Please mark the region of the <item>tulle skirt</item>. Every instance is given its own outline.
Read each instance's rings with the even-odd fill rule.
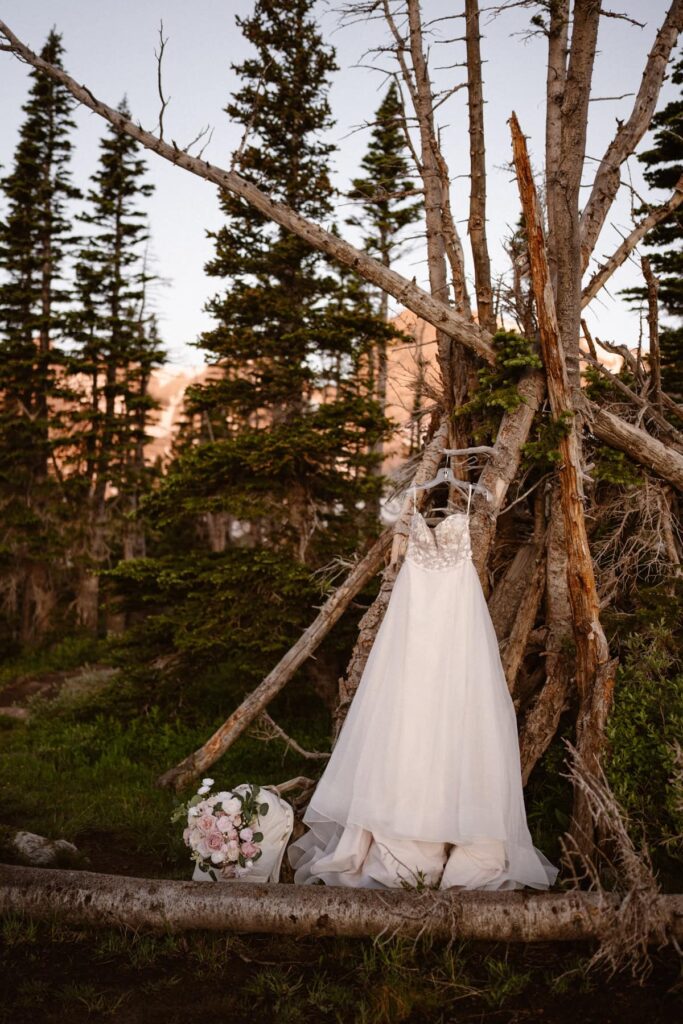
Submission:
[[[447,570],[432,570],[404,560],[360,683],[330,758],[303,818],[309,830],[289,847],[288,856],[298,882],[380,888],[409,884],[486,889],[549,888],[558,871],[533,845],[527,824],[521,778],[516,718],[500,659],[497,640],[477,574],[470,558]]]

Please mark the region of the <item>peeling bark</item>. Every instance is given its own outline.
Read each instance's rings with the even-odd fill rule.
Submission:
[[[516,172],[527,232],[532,281],[539,327],[541,353],[546,375],[549,398],[554,420],[564,422],[566,430],[559,440],[562,463],[559,473],[561,505],[564,519],[567,560],[567,577],[576,651],[576,677],[579,696],[579,717],[577,727],[577,747],[588,770],[597,772],[604,739],[604,726],[612,698],[616,662],[610,660],[608,645],[600,621],[600,608],[584,516],[581,460],[569,379],[550,281],[541,216],[525,143],[515,114],[510,119]],[[589,855],[593,842],[593,825],[583,790],[576,790],[571,833],[580,849]]]
[[[510,942],[595,940],[603,936],[611,918],[606,909],[620,906],[620,896],[576,891],[566,893],[425,891],[355,889],[313,885],[225,883],[139,879],[86,872],[0,866],[0,913],[18,914],[33,919],[94,928],[124,927],[171,933],[200,929],[222,932],[361,937],[385,936],[430,937],[439,940],[469,939]],[[664,895],[660,897],[669,935],[683,940],[683,895]]]

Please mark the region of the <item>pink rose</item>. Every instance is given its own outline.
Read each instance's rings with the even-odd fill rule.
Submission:
[[[216,822],[216,827],[222,832],[230,832],[233,828],[233,823],[230,817],[225,815],[221,815]]]
[[[250,858],[254,856],[259,851],[259,847],[257,845],[250,842],[248,842],[244,844],[243,843],[241,852],[245,858]]]
[[[240,838],[241,839],[246,842],[251,842],[253,835],[253,830],[248,827],[242,829],[239,834]]]
[[[204,814],[196,821],[196,826],[203,832],[208,833],[214,829],[216,822],[215,816],[208,814]]]
[[[219,851],[223,848],[224,838],[222,834],[218,831],[211,831],[206,838],[206,843],[209,850],[214,851]]]

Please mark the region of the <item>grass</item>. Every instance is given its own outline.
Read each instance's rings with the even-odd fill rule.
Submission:
[[[155,786],[158,776],[202,743],[221,720],[188,725],[178,716],[168,716],[152,705],[134,717],[120,708],[121,682],[115,678],[103,687],[100,683],[92,693],[68,688],[55,700],[35,699],[30,703],[30,720],[0,719],[0,822],[54,838],[68,839],[92,857],[94,868],[132,873],[135,869],[151,876],[190,877],[191,865],[181,838],[181,828],[170,823],[170,814],[180,798]],[[244,782],[271,783],[310,771],[310,765],[288,752],[279,742],[265,745],[245,735],[210,771],[221,789]]]
[[[227,936],[199,932],[180,935],[146,935],[116,928],[93,931],[28,922],[17,916],[0,917],[0,1024],[28,1024],[39,1018],[45,1024],[66,1020],[76,1024],[105,1019],[121,1024],[184,1024],[197,1015],[240,1023],[257,1019],[287,1024],[432,1024],[552,1020],[556,1024],[609,1022],[659,1024],[676,1018],[676,965],[671,960],[656,962],[655,983],[644,989],[623,980],[586,979],[582,971],[589,954],[585,947],[459,943],[449,949],[442,943],[400,940],[295,939],[282,936]]]
[[[605,983],[584,971],[591,950],[583,947],[459,943],[451,946],[426,941],[317,939],[206,934],[154,935],[112,928],[89,931],[56,924],[36,924],[11,914],[0,920],[0,1024],[112,1021],[116,1024],[184,1024],[199,1013],[217,1020],[277,1022],[281,1024],[444,1024],[473,1021],[550,1020],[559,1024],[581,1017],[584,1024],[617,1020],[622,1024],[669,1022],[674,1016],[676,967],[670,958],[659,961],[648,989],[639,989],[623,978]],[[124,676],[107,679],[80,673],[77,686],[63,685],[58,697],[33,699],[28,720],[0,720],[0,822],[72,841],[90,857],[92,869],[155,877],[189,878],[192,866],[177,827],[168,820],[178,797],[155,787],[157,777],[205,740],[221,718],[206,719],[196,704],[180,713],[154,703],[152,684],[141,702]],[[265,745],[245,735],[210,771],[220,789],[247,781],[271,783],[311,771],[311,764],[287,752],[279,741]],[[323,713],[303,721],[290,712],[295,701],[291,694],[272,709],[274,717],[305,746],[323,748],[329,723]],[[39,661],[43,673],[79,668],[78,647],[68,646]],[[557,792],[539,792],[536,808],[553,805]],[[235,706],[239,690],[226,688],[225,711]],[[37,667],[14,664],[15,676]]]

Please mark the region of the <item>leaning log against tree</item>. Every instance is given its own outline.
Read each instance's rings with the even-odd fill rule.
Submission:
[[[163,787],[182,788],[211,766],[246,728],[252,723],[313,652],[341,616],[356,595],[377,574],[390,548],[392,532],[388,529],[379,538],[368,553],[361,559],[348,576],[323,605],[318,616],[258,687],[247,696],[242,703],[208,740],[205,744],[159,778],[158,784]]]
[[[612,696],[616,663],[610,660],[609,648],[600,622],[600,608],[585,522],[583,503],[582,469],[569,379],[560,337],[548,267],[542,221],[525,141],[515,114],[510,119],[514,160],[527,234],[531,273],[539,330],[541,353],[546,375],[549,398],[554,421],[565,425],[559,443],[562,462],[559,472],[561,503],[564,521],[567,558],[567,575],[576,650],[576,679],[579,697],[579,716],[577,726],[577,747],[589,771],[597,773],[604,737],[604,726]],[[575,796],[571,833],[578,847],[586,855],[590,855],[593,839],[593,824],[581,790]]]
[[[421,935],[439,940],[471,939],[512,942],[597,940],[604,936],[610,920],[607,909],[619,905],[620,897],[576,891],[568,893],[422,891],[354,889],[326,886],[263,885],[233,882],[212,885],[202,882],[140,879],[86,872],[0,866],[0,913],[18,914],[33,920],[53,921],[81,927],[123,927],[173,933],[198,929],[224,932],[361,937],[396,935],[414,938]],[[683,895],[661,895],[660,915],[673,939],[683,940]]]

